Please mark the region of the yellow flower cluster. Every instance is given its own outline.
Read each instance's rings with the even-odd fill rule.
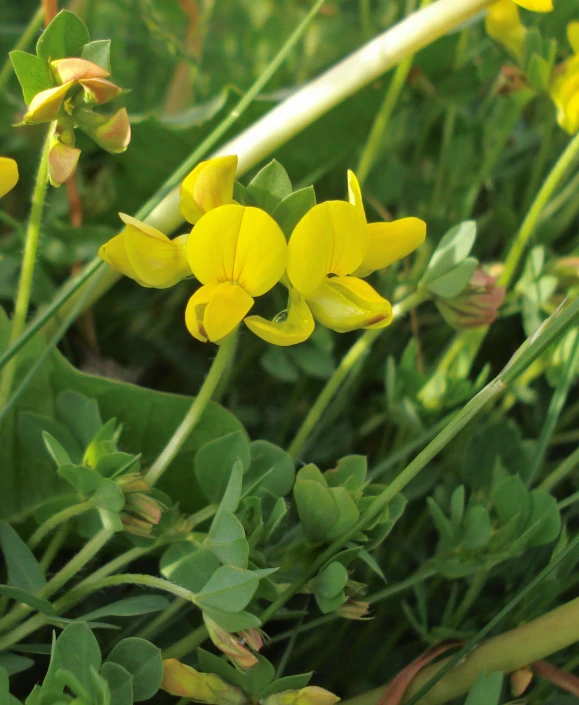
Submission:
[[[293,230],[288,243],[276,221],[262,209],[235,203],[232,198],[238,157],[226,156],[200,163],[184,181],[181,188],[181,209],[184,216],[194,227],[190,234],[171,240],[158,230],[122,214],[126,228],[101,248],[100,255],[105,262],[143,286],[166,288],[193,274],[202,285],[191,297],[186,308],[185,323],[191,335],[201,341],[219,343],[234,331],[243,320],[250,330],[268,342],[282,346],[293,345],[307,340],[314,330],[314,320],[340,333],[362,328],[383,328],[392,321],[392,305],[361,278],[408,255],[424,241],[427,225],[417,218],[406,218],[389,223],[367,223],[359,185],[353,172],[348,173],[349,201],[331,201],[318,204],[306,213]],[[256,298],[269,292],[279,281],[288,289],[288,308],[271,321],[256,315],[247,316]]]

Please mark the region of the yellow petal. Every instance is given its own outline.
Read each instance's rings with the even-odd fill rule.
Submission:
[[[500,0],[489,7],[485,20],[485,26],[487,34],[496,41],[502,45],[516,57],[522,59],[524,48],[525,39],[527,31],[525,27],[521,22],[518,8],[512,0]]]
[[[16,161],[10,158],[4,157],[0,157],[0,197],[2,197],[12,190],[18,181],[19,177],[18,168]]]
[[[568,24],[567,29],[567,36],[570,44],[576,54],[579,54],[579,21],[573,21]]]
[[[552,11],[554,8],[552,0],[514,0],[518,5],[524,8],[535,12],[539,12],[543,13]]]
[[[244,321],[248,328],[256,335],[269,343],[280,346],[289,346],[301,343],[308,339],[314,330],[315,324],[312,314],[301,294],[294,287],[290,291],[287,312],[282,316],[278,315],[272,322],[260,316],[248,316]]]
[[[348,183],[348,188],[349,202],[358,209],[364,219],[366,219],[360,185],[354,172],[349,169],[347,173]]]
[[[182,183],[180,192],[181,198],[180,208],[183,215],[188,222],[194,224],[207,212],[220,206],[233,203],[233,191],[238,159],[236,155],[231,155],[212,159],[198,164]]]
[[[557,119],[560,126],[572,135],[579,130],[579,55],[571,58],[562,66],[553,83],[551,89],[551,96],[557,108]]]
[[[205,674],[201,674],[191,667],[178,661],[177,659],[167,659],[163,661],[163,676],[161,688],[172,695],[191,698],[199,702],[213,702],[215,695],[205,681]]]
[[[355,277],[346,276],[330,278],[323,283],[313,295],[307,297],[307,302],[317,320],[325,326],[337,332],[347,332],[360,328],[381,328],[386,326],[392,321],[392,308],[390,303],[382,297],[366,282]]]
[[[193,337],[203,342],[214,342],[218,343],[230,334],[238,325],[253,305],[254,300],[242,287],[230,282],[201,286],[190,299],[186,308],[185,317],[186,326]]]
[[[391,222],[373,223],[368,225],[368,246],[362,264],[355,272],[355,276],[365,277],[372,272],[384,268],[397,261],[407,256],[424,242],[426,234],[426,223],[418,218],[410,217]]]
[[[45,90],[40,92],[34,96],[23,119],[26,124],[36,124],[54,120],[58,115],[65,97],[69,90],[73,85],[75,81],[69,81],[63,85]]]
[[[119,234],[100,247],[98,254],[106,263],[122,274],[136,281],[143,286],[149,286],[141,280],[140,280],[129,259],[126,250],[124,234]]]
[[[191,269],[200,282],[207,285],[226,281],[238,283],[252,296],[260,296],[272,288],[279,280],[283,274],[287,263],[287,245],[283,233],[275,221],[262,209],[237,205],[226,205],[212,210],[201,218],[191,233],[187,245],[187,255]]]
[[[357,207],[342,201],[330,201],[314,206],[299,222],[292,233],[288,246],[288,258],[287,273],[294,287],[307,296],[317,290],[328,274],[345,275],[352,273],[361,264],[366,248],[367,233],[365,220]]]
[[[62,84],[72,81],[89,78],[106,78],[111,73],[98,65],[85,59],[74,57],[70,57],[52,61],[50,65],[59,82]]]

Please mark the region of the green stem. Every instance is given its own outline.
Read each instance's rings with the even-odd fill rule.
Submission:
[[[534,157],[530,175],[524,195],[523,201],[522,214],[527,212],[537,191],[551,148],[554,131],[556,124],[554,111],[552,105],[549,100],[547,107],[548,112],[542,126],[539,153]]]
[[[547,416],[543,424],[538,442],[533,454],[533,462],[526,480],[527,484],[531,486],[543,463],[556,425],[567,398],[570,388],[572,384],[579,358],[579,330],[577,330],[574,342],[562,377],[555,391],[552,396],[547,413]]]
[[[359,0],[360,13],[362,34],[365,40],[369,39],[372,34],[371,9],[370,4],[371,0]]]
[[[166,649],[162,653],[164,659],[171,658],[182,658],[194,650],[208,638],[208,633],[206,627],[203,625],[197,628],[191,633]]]
[[[540,489],[550,492],[554,487],[565,479],[579,464],[579,446],[549,474],[543,481],[540,486]]]
[[[566,508],[579,501],[579,490],[571,495],[560,501],[557,505],[559,510],[561,511]]]
[[[369,352],[374,342],[379,336],[383,329],[367,330],[362,335],[350,349],[328,381],[304,420],[287,451],[294,460],[299,457],[308,438],[340,387],[351,372],[353,368],[359,364]],[[421,290],[418,290],[393,307],[393,321],[397,319],[429,298],[429,294]]]
[[[220,346],[208,374],[185,417],[157,459],[145,475],[145,481],[152,487],[159,479],[176,456],[194,428],[198,423],[230,361],[233,357],[236,343],[236,331],[226,338]]]
[[[70,592],[70,598],[81,600],[88,595],[96,591],[109,587],[123,585],[140,585],[170,593],[190,603],[194,601],[195,594],[185,588],[178,585],[167,580],[146,574],[121,574],[109,576],[98,580],[92,580],[83,587],[78,587]]]
[[[504,269],[500,278],[500,284],[508,286],[514,277],[520,261],[528,243],[535,230],[543,210],[559,185],[564,176],[579,157],[579,133],[573,137],[545,180],[535,199],[512,244],[506,259]]]
[[[488,571],[479,571],[475,576],[456,612],[455,612],[451,621],[451,626],[455,628],[459,627],[482,590],[486,582],[488,575]]]
[[[29,306],[42,217],[48,183],[48,159],[54,128],[51,123],[44,142],[32,197],[32,204],[26,233],[26,237],[21,270],[19,280],[8,346],[10,347],[21,335],[25,327]],[[4,369],[0,385],[0,409],[3,408],[10,394],[12,383],[16,369],[16,360],[12,360],[10,364]]]
[[[87,501],[66,508],[54,514],[41,525],[36,530],[31,536],[28,542],[29,548],[34,549],[45,537],[49,533],[63,523],[70,519],[80,515],[94,507],[93,502]]]
[[[158,633],[161,627],[162,627],[185,607],[191,603],[183,598],[177,598],[172,603],[169,608],[166,609],[140,630],[135,636],[139,638],[151,640]]]
[[[42,7],[39,7],[34,14],[23,32],[20,36],[13,50],[24,50],[30,45],[42,26],[44,19],[44,11]],[[12,74],[12,64],[9,56],[5,61],[0,73],[0,95],[2,95]]]
[[[65,541],[69,531],[69,526],[66,524],[62,524],[50,540],[39,562],[41,568],[46,573],[55,557]]]

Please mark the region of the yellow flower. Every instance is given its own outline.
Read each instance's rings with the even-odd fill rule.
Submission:
[[[521,7],[531,11],[542,13],[549,12],[554,9],[553,0],[514,0],[515,3]]]
[[[187,242],[186,253],[192,272],[203,285],[190,299],[186,309],[185,319],[188,330],[194,337],[203,342],[209,341],[218,343],[233,331],[252,307],[255,297],[265,294],[280,280],[287,264],[287,247],[284,235],[277,223],[264,210],[232,204],[221,206],[209,211],[198,221]]]
[[[220,206],[233,203],[233,190],[238,160],[237,155],[215,158],[198,164],[182,183],[180,192],[181,198],[180,208],[185,219],[192,224],[196,224],[205,213]]]
[[[18,181],[19,176],[17,163],[13,159],[5,157],[0,157],[0,197],[2,197],[12,190]]]
[[[163,661],[163,679],[160,687],[172,695],[188,698],[194,701],[211,705],[245,705],[247,699],[240,689],[226,682],[216,674],[199,672],[176,659],[172,658]]]
[[[579,22],[571,22],[567,28],[567,34],[575,55],[569,59],[556,70],[554,79],[551,88],[551,96],[557,108],[557,120],[560,126],[570,134],[575,134],[579,129]]]
[[[522,61],[527,30],[525,26],[521,23],[519,11],[517,5],[511,0],[501,0],[489,6],[485,21],[485,27],[488,35],[503,46],[510,52],[520,61]]]
[[[189,235],[182,235],[172,240],[155,228],[125,214],[119,214],[126,227],[120,233],[100,248],[99,255],[105,262],[121,273],[133,279],[142,286],[161,289],[170,287],[183,279],[192,276],[185,254],[185,244]]]
[[[361,328],[371,329],[386,327],[392,321],[392,308],[390,303],[358,276],[365,276],[406,256],[424,241],[426,229],[425,222],[415,218],[407,218],[389,223],[367,224],[359,184],[353,172],[348,172],[349,202],[331,201],[316,205],[299,221],[290,238],[288,246],[287,284],[290,289],[288,309],[282,320],[268,321],[256,315],[245,321],[255,334],[276,345],[292,345],[306,340],[313,331],[313,322],[307,310],[323,325],[339,332],[346,332]]]

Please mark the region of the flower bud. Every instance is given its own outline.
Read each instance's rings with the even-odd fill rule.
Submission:
[[[452,298],[437,298],[435,302],[441,314],[448,324],[458,330],[474,328],[489,325],[495,321],[505,298],[506,291],[505,287],[496,285],[497,278],[489,274],[479,267],[474,272],[466,289],[457,296]]]
[[[126,91],[109,81],[102,78],[89,78],[78,81],[83,89],[84,99],[86,103],[99,104],[103,104],[117,97]]]
[[[128,115],[124,107],[111,116],[105,116],[94,112],[90,109],[84,108],[76,108],[71,115],[78,126],[101,147],[111,153],[116,154],[124,152],[130,143],[131,131]]]
[[[323,325],[340,333],[352,331],[359,328],[374,329],[386,327],[392,320],[392,308],[390,302],[383,298],[365,281],[352,276],[337,276],[328,279],[310,295],[306,297],[307,303],[316,319]]]
[[[147,538],[151,535],[153,527],[150,523],[122,511],[120,515],[124,530],[134,535]]]
[[[177,659],[171,658],[163,661],[163,678],[160,688],[173,695],[186,698],[210,705],[245,705],[247,698],[240,689],[226,682],[216,674],[202,673],[197,671],[191,667],[181,663]]]
[[[314,686],[308,686],[299,690],[289,690],[271,695],[266,698],[259,701],[261,705],[334,705],[341,699],[329,691],[320,687]]]
[[[261,631],[255,628],[244,630],[239,632],[239,636],[244,640],[253,651],[259,652],[263,646],[263,640]]]
[[[510,674],[510,687],[513,697],[517,698],[524,694],[531,682],[533,677],[533,671],[527,666],[525,666]]]
[[[258,660],[252,652],[243,645],[242,640],[237,638],[232,634],[221,627],[204,613],[203,618],[211,640],[215,646],[225,654],[236,665],[245,670],[249,669],[258,664]]]
[[[72,57],[51,61],[50,65],[54,75],[59,84],[64,84],[71,81],[78,81],[83,79],[106,78],[111,73],[98,65],[85,59]]]
[[[162,507],[160,503],[152,497],[148,495],[140,493],[130,493],[126,498],[125,511],[137,516],[153,525],[159,524],[162,514]]]
[[[52,186],[57,187],[61,185],[70,179],[76,170],[81,151],[80,149],[69,146],[58,139],[55,139],[49,151],[48,162],[48,167],[49,179]]]
[[[4,157],[0,157],[0,198],[2,197],[12,190],[18,181],[19,176],[17,162],[10,158]]]
[[[180,208],[185,219],[190,223],[194,224],[208,211],[220,206],[233,203],[233,191],[238,159],[236,155],[213,158],[198,164],[182,183],[180,192],[181,198]]]
[[[61,110],[63,103],[68,92],[73,85],[75,81],[70,81],[62,85],[41,91],[34,96],[23,119],[24,124],[39,124],[45,122],[51,122],[57,118]]]
[[[337,614],[344,618],[354,620],[365,620],[372,619],[368,615],[370,604],[365,601],[349,599],[347,602],[342,605],[336,610]]]
[[[99,251],[99,256],[108,264],[121,273],[133,279],[142,286],[161,289],[170,287],[192,275],[185,254],[185,243],[188,236],[184,235],[171,240],[155,228],[124,214],[119,214],[126,226],[123,231],[102,246]]]

